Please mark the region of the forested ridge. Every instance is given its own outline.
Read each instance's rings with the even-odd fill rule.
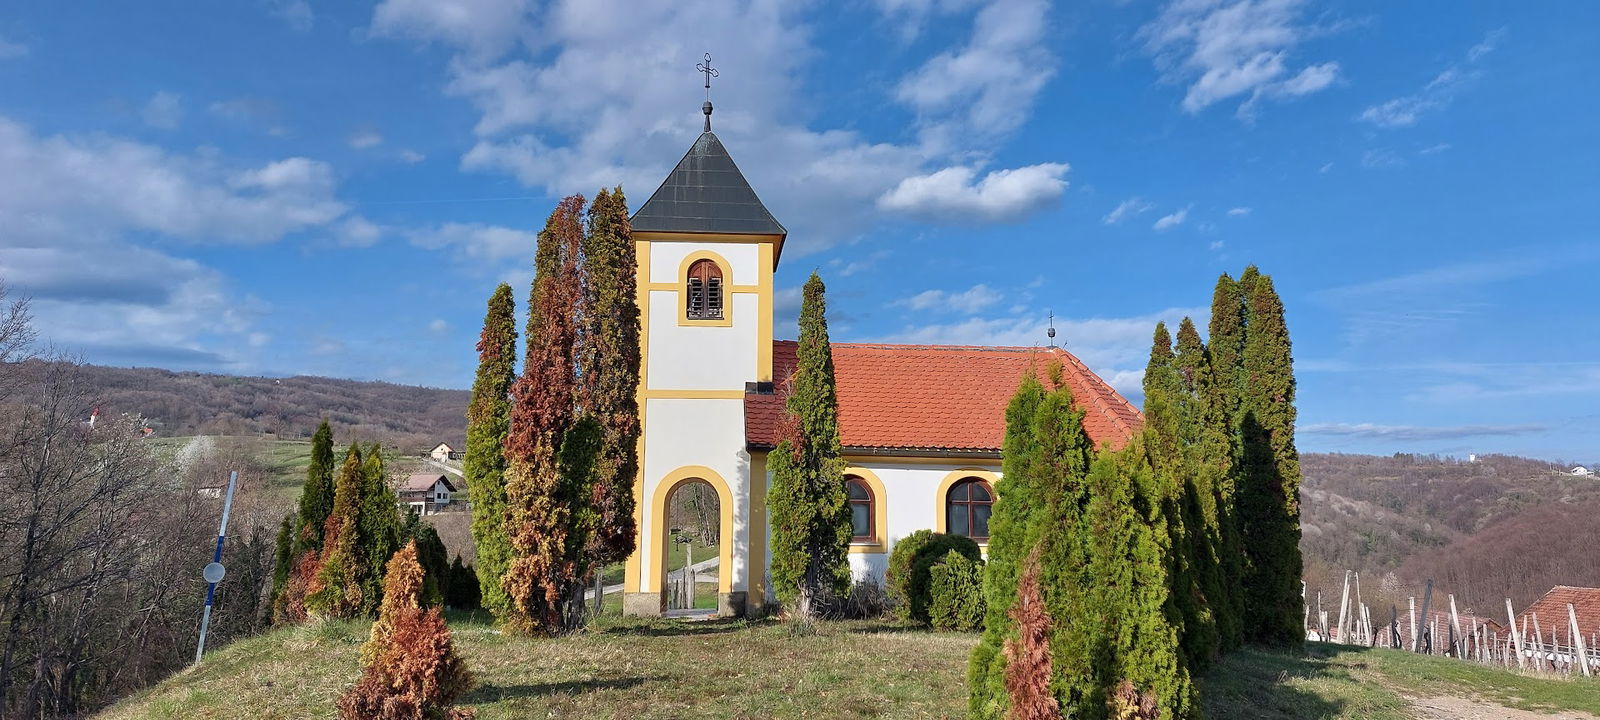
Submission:
[[[1572,476],[1566,466],[1540,460],[1502,455],[1479,456],[1475,462],[1431,455],[1398,454],[1391,456],[1307,453],[1301,457],[1305,475],[1302,548],[1311,592],[1337,593],[1345,569],[1362,572],[1371,586],[1386,585],[1403,595],[1414,594],[1427,578],[1471,603],[1489,607],[1509,596],[1517,606],[1524,606],[1555,584],[1600,586],[1600,554],[1576,538],[1592,532],[1593,518],[1600,516],[1600,478]]]
[[[307,439],[325,417],[341,438],[380,442],[400,450],[425,449],[442,440],[463,449],[468,391],[342,379],[302,376],[278,378],[181,372],[152,368],[125,368],[85,365],[78,368],[98,402],[103,418],[128,413],[145,417],[147,424],[162,436],[274,434],[284,439]]]

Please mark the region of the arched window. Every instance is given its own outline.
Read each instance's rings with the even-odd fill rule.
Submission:
[[[688,272],[686,292],[687,296],[686,310],[688,319],[697,320],[723,320],[723,280],[721,270],[713,260],[701,259],[691,265]]]
[[[947,506],[947,527],[945,531],[949,534],[966,536],[979,540],[987,540],[989,522],[993,504],[993,493],[989,485],[981,479],[974,477],[969,477],[961,480],[951,487],[946,498]]]
[[[851,542],[860,543],[871,543],[876,542],[874,523],[874,497],[866,482],[860,476],[846,475],[845,480],[848,500],[851,512],[852,526],[852,535]]]

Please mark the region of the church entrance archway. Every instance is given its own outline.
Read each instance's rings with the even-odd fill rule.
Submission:
[[[732,586],[733,507],[731,492],[720,476],[706,467],[682,468],[669,475],[658,487],[653,505],[657,525],[653,563],[662,612],[668,616],[722,614],[736,614],[743,609],[743,598],[735,597]]]

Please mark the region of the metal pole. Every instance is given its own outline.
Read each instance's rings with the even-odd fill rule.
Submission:
[[[222,513],[215,549],[213,563],[220,565],[227,526],[238,475],[237,471],[230,471],[230,477]],[[208,583],[208,587],[194,663],[198,665],[204,652],[206,637],[213,606],[215,589],[220,576]]]

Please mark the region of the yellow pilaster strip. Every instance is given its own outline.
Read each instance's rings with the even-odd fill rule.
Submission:
[[[758,280],[759,316],[756,378],[758,382],[769,382],[773,380],[772,360],[774,329],[774,244],[762,242],[759,246],[759,276]]]

